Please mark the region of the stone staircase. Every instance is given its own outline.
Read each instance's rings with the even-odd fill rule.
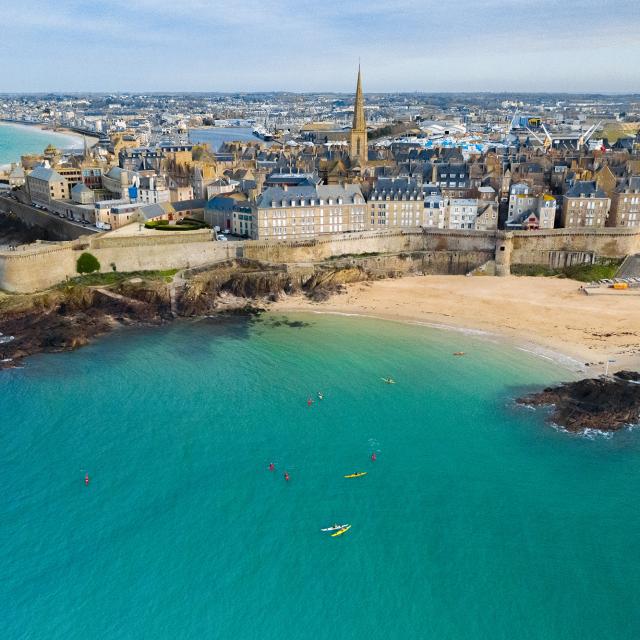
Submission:
[[[489,260],[478,267],[472,270],[465,275],[469,276],[496,276],[496,265],[495,260]]]
[[[640,277],[640,254],[636,254],[627,256],[619,268],[615,276],[619,278],[632,277]]]

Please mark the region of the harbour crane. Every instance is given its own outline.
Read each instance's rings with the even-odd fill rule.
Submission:
[[[580,150],[589,140],[593,135],[599,128],[603,121],[599,121],[597,124],[593,125],[588,129],[586,133],[581,133],[581,134],[577,142],[577,150]]]

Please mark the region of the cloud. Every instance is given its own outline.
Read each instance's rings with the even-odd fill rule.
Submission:
[[[555,0],[459,0],[455,4],[438,0],[370,0],[364,4],[340,0],[180,0],[104,0],[98,4],[77,0],[58,0],[53,11],[50,0],[24,0],[3,10],[4,23],[10,25],[0,42],[5,61],[15,56],[21,64],[4,65],[3,78],[6,89],[136,90],[351,90],[357,58],[362,57],[366,90],[478,90],[480,81],[488,83],[485,89],[520,87],[530,80],[532,91],[558,85],[579,90],[614,90],[598,84],[608,79],[630,90],[640,85],[639,65],[618,66],[620,60],[640,59],[636,38],[640,25],[636,0],[582,0],[560,3]]]

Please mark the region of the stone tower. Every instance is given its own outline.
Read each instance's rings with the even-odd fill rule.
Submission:
[[[357,162],[363,167],[366,165],[368,157],[367,134],[361,78],[360,65],[358,71],[356,94],[355,98],[353,124],[350,135],[349,154],[352,163]]]

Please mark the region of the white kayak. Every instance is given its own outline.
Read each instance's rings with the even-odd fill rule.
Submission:
[[[330,527],[324,528],[320,530],[324,532],[333,531],[339,530],[347,526],[349,526],[344,524],[340,525],[338,525],[337,524]]]

